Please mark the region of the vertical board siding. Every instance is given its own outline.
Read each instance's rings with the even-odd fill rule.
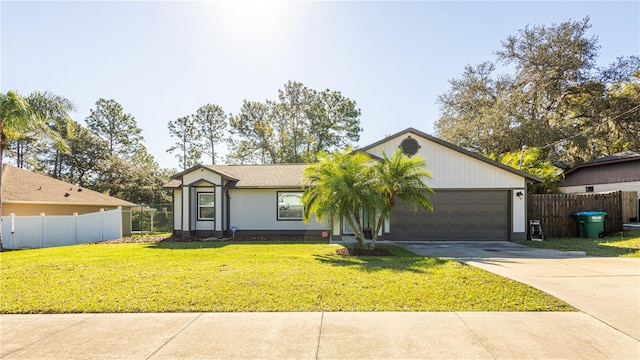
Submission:
[[[542,228],[546,236],[553,237],[575,237],[579,236],[578,228],[573,213],[583,211],[602,211],[607,212],[604,223],[604,230],[606,234],[623,230],[623,225],[628,219],[623,218],[623,208],[630,206],[622,204],[635,200],[635,192],[628,192],[616,191],[605,193],[571,194],[529,194],[528,199],[528,220],[536,219],[541,221]]]
[[[427,167],[433,178],[426,183],[433,188],[481,189],[515,188],[522,187],[523,183],[522,177],[500,168],[434,142],[415,134],[405,134],[367,150],[367,152],[378,157],[382,157],[383,152],[390,156],[394,153],[404,139],[409,136],[417,140],[420,146],[417,154],[426,160]]]

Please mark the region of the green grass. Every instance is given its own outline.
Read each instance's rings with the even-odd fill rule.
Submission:
[[[388,247],[396,256],[388,257],[343,257],[335,254],[336,246],[327,244],[243,243],[220,243],[216,242],[178,243],[98,244],[5,252],[0,254],[0,313],[140,312],[194,312],[341,311],[575,311],[571,306],[541,291],[511,280],[454,261],[422,257],[398,247]]]
[[[613,234],[604,238],[545,238],[543,242],[531,241],[527,241],[523,244],[533,247],[552,249],[566,251],[583,251],[590,256],[615,257],[625,257],[640,258],[640,230],[634,230]]]

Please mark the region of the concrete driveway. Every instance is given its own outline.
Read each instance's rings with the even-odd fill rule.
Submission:
[[[563,300],[585,313],[599,320],[615,329],[640,341],[640,259],[620,258],[588,257],[579,252],[566,252],[544,249],[538,249],[511,242],[435,242],[398,242],[394,243],[423,256],[446,258],[453,259],[532,286]]]

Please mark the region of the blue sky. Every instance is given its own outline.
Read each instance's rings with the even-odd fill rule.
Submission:
[[[136,118],[149,150],[162,168],[179,168],[178,159],[165,151],[173,142],[167,130],[167,122],[193,113],[202,105],[209,103],[220,105],[228,113],[237,114],[244,99],[257,102],[277,98],[277,91],[289,80],[301,82],[311,88],[336,90],[355,101],[362,112],[360,145],[366,145],[410,126],[433,134],[433,123],[440,117],[436,97],[449,89],[449,79],[459,77],[466,65],[495,59],[494,52],[500,49],[500,43],[528,25],[544,25],[591,17],[590,36],[596,36],[601,47],[598,64],[605,67],[618,56],[640,55],[640,1],[506,2],[419,1],[409,2],[261,2],[241,1],[219,2],[94,2],[90,1],[52,2],[4,1],[0,3],[1,37],[0,91],[16,90],[25,95],[37,90],[52,92],[72,100],[78,108],[73,117],[82,124],[99,98],[114,99]]]

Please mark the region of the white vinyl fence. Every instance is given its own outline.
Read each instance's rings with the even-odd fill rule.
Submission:
[[[96,242],[122,238],[122,208],[111,210],[79,215],[77,214],[65,216],[47,216],[43,214],[36,216],[18,216],[12,215],[2,217],[2,238],[3,246],[8,249],[40,248],[71,245]]]

